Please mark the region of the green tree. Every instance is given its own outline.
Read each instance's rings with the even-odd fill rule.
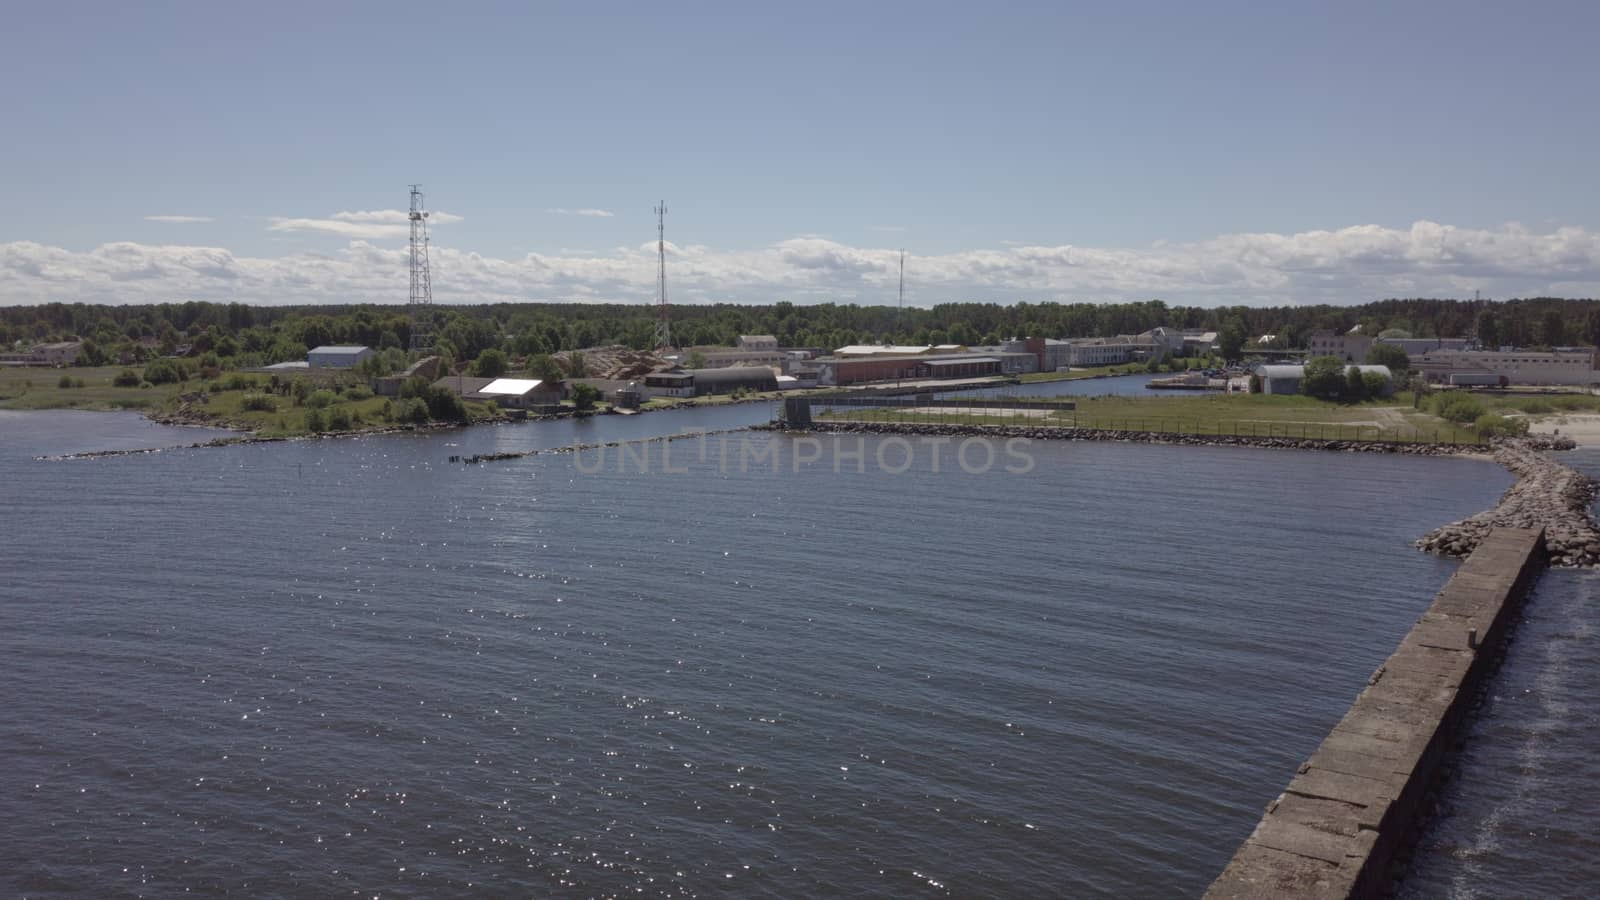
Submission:
[[[143,374],[143,380],[153,384],[175,383],[186,380],[187,373],[182,365],[178,361],[165,358],[157,358],[146,365]]]
[[[582,352],[574,350],[568,355],[568,376],[575,378],[587,377],[587,372],[586,361]]]
[[[1501,323],[1498,315],[1491,309],[1484,309],[1479,314],[1476,321],[1476,333],[1479,343],[1486,349],[1498,349],[1502,343]]]
[[[703,352],[697,349],[691,351],[685,361],[685,367],[692,369],[701,369],[706,367],[707,360]]]
[[[565,379],[564,373],[557,361],[549,353],[538,353],[529,358],[527,368],[529,374],[538,380],[550,382],[559,382]]]
[[[1544,344],[1551,347],[1564,345],[1567,341],[1567,332],[1565,320],[1560,310],[1556,309],[1550,309],[1544,315],[1541,326],[1541,339]]]
[[[572,386],[570,395],[576,409],[582,411],[591,410],[601,398],[601,391],[592,385],[585,383],[577,383]]]
[[[1244,345],[1249,336],[1242,320],[1236,316],[1229,318],[1223,328],[1218,335],[1218,350],[1225,359],[1230,361],[1239,359]]]
[[[1342,398],[1347,402],[1358,403],[1367,399],[1367,389],[1363,374],[1357,366],[1352,365],[1347,368],[1345,375],[1345,387]]]
[[[1364,360],[1368,364],[1387,366],[1397,377],[1409,371],[1410,367],[1409,357],[1403,347],[1392,344],[1377,343],[1372,346]]]
[[[472,374],[479,377],[493,378],[502,376],[510,369],[509,360],[505,352],[496,348],[489,348],[482,351],[478,356],[472,368]]]
[[[1336,400],[1341,398],[1346,388],[1346,377],[1342,361],[1333,356],[1325,356],[1312,359],[1306,364],[1301,384],[1301,392],[1306,395],[1322,399]]]

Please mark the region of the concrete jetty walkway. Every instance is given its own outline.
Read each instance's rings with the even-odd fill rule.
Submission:
[[[1447,749],[1451,747],[1494,652],[1544,559],[1544,529],[1494,528],[1480,542],[1314,754],[1301,767],[1206,894],[1210,898],[1316,897],[1330,898],[1379,896],[1388,887],[1395,850],[1410,838]]]

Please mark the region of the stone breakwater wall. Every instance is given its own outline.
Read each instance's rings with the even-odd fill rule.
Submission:
[[[1513,440],[1497,445],[1493,458],[1519,478],[1493,508],[1436,529],[1415,543],[1422,550],[1456,558],[1472,553],[1495,527],[1542,528],[1551,565],[1582,568],[1600,564],[1600,532],[1590,512],[1600,488],[1596,481],[1537,451],[1541,444]]]
[[[1403,867],[1404,850],[1416,840],[1423,817],[1435,801],[1442,763],[1459,741],[1479,687],[1486,683],[1520,603],[1538,575],[1543,546],[1541,529],[1496,528],[1478,545],[1385,663],[1376,670],[1347,713],[1291,779],[1207,893],[1206,898],[1371,897],[1388,895]]]
[[[1481,444],[1422,443],[1251,436],[1188,434],[1134,430],[1097,429],[1057,426],[1025,426],[969,425],[937,423],[855,422],[817,422],[806,428],[794,428],[781,424],[755,427],[761,429],[835,434],[872,433],[924,436],[1023,438],[1042,440],[1104,441],[1195,446],[1239,446],[1274,449],[1292,449],[1438,456],[1488,453],[1491,447]]]

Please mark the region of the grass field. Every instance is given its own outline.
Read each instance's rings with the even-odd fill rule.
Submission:
[[[1077,409],[1050,412],[1042,418],[1037,411],[1027,410],[1009,414],[992,410],[959,411],[959,401],[948,401],[935,410],[855,408],[842,408],[820,413],[819,418],[838,421],[933,422],[969,424],[1054,425],[1104,429],[1204,435],[1245,435],[1346,440],[1372,440],[1470,443],[1478,441],[1475,434],[1427,413],[1412,409],[1408,393],[1390,399],[1350,405],[1325,402],[1301,396],[1207,394],[1203,396],[1169,397],[1114,396],[1077,398]]]
[[[245,409],[245,396],[266,392],[270,376],[225,374],[218,380],[191,378],[186,382],[142,387],[117,387],[112,381],[125,367],[34,368],[0,368],[0,408],[29,410],[74,409],[101,411],[125,410],[166,414],[180,413],[195,422],[253,432],[264,437],[296,436],[312,433],[307,420],[312,411],[289,396],[268,394],[271,410]],[[321,412],[324,417],[348,417],[351,429],[380,428],[394,424],[385,415],[391,401],[380,397],[351,397],[340,393]],[[470,402],[465,405],[473,421],[494,420],[502,415],[494,406]],[[223,384],[239,378],[246,387],[222,390]],[[362,380],[351,375],[352,385]]]
[[[111,381],[124,367],[105,367],[39,368],[0,367],[0,408],[19,409],[153,410],[164,406],[180,392],[181,385],[171,384],[144,389],[116,387]],[[73,381],[74,387],[62,387],[58,384],[64,377]],[[75,386],[81,380],[83,387]]]

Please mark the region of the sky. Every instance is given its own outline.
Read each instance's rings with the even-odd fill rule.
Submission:
[[[906,250],[906,303],[1163,300],[1190,305],[1352,303],[1406,296],[1600,296],[1600,181],[1597,177],[1600,6],[1592,3],[826,3],[285,3],[17,4],[0,30],[0,198],[0,304],[214,300],[273,304],[407,301],[407,186],[427,192],[435,302],[558,301],[652,302],[656,292],[656,203],[666,201],[668,294],[672,302],[896,302],[899,250]]]

